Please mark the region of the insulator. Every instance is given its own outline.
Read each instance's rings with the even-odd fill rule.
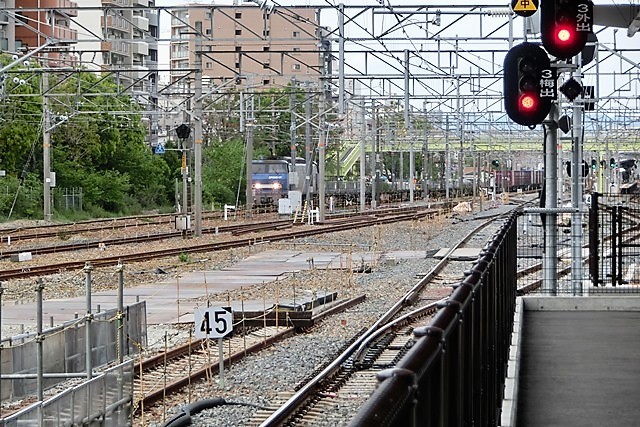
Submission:
[[[487,15],[491,16],[500,17],[507,17],[513,14],[513,11],[509,8],[502,8],[498,9],[492,9],[487,12]]]

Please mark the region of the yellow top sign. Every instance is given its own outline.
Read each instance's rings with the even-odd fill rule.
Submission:
[[[512,8],[515,13],[524,16],[529,16],[537,11],[538,7],[539,0],[512,0]]]

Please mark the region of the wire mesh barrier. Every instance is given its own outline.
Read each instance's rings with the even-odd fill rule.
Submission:
[[[621,293],[638,291],[640,282],[640,272],[638,268],[640,260],[640,199],[637,194],[604,194],[594,193],[591,197],[589,216],[589,275],[592,285],[597,288],[594,292]]]
[[[3,341],[3,346],[8,342],[8,347],[2,347],[2,381],[0,389],[0,396],[3,401],[19,399],[36,394],[37,388],[37,377],[36,379],[38,346],[42,344],[43,364],[43,373],[48,374],[43,380],[43,387],[47,388],[73,377],[83,377],[86,368],[85,319],[78,319],[44,331],[40,340],[33,334],[18,336]],[[91,356],[91,367],[100,366],[118,360],[119,351],[123,352],[122,356],[138,353],[141,347],[146,346],[146,302],[139,302],[125,308],[123,321],[118,318],[116,309],[95,313],[90,324]],[[121,348],[118,338],[118,327],[125,327],[127,342]]]
[[[636,293],[640,291],[640,272],[638,268],[640,260],[640,199],[637,194],[610,194],[592,193],[587,197],[585,209],[580,213],[573,212],[569,206],[559,208],[556,217],[557,226],[554,232],[556,242],[553,248],[556,257],[547,256],[549,234],[545,228],[551,223],[549,216],[542,213],[525,213],[518,218],[518,283],[520,288],[530,293],[561,295],[585,295],[619,293]],[[571,222],[580,219],[581,224],[577,227]],[[543,286],[544,281],[553,283]]]
[[[379,386],[352,421],[350,426],[403,426],[436,425],[456,426],[469,425],[489,426],[498,424],[509,350],[516,296],[516,216],[514,213],[488,243],[470,271],[439,310],[428,326],[413,330],[416,342],[395,367],[379,373]]]
[[[44,402],[37,402],[26,408],[4,419],[2,426],[13,427],[29,425],[63,426],[68,425],[86,425],[119,426],[131,425],[131,407],[133,396],[134,361],[130,360],[111,368],[88,381],[67,390]]]

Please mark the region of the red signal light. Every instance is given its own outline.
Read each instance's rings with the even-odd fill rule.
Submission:
[[[526,94],[521,95],[519,102],[520,108],[521,106],[521,111],[535,111],[536,108],[538,103],[538,99],[535,95],[528,93],[524,93]]]
[[[541,39],[546,50],[552,55],[560,59],[568,59],[578,54],[586,46],[588,34],[592,31],[593,15],[593,5],[592,0],[545,0],[540,2],[540,11]]]
[[[565,28],[559,28],[557,32],[557,38],[559,42],[566,43],[571,41],[572,37],[572,33],[569,29]]]
[[[504,63],[503,82],[504,103],[506,112],[510,119],[521,125],[530,127],[542,123],[550,111],[552,102],[555,97],[556,87],[555,74],[551,68],[548,54],[539,46],[532,43],[525,42],[511,48],[505,57]]]

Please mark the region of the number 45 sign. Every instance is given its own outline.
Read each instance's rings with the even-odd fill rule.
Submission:
[[[222,338],[233,331],[233,325],[232,312],[222,307],[209,307],[202,309],[196,309],[194,313],[195,327],[195,338]]]

